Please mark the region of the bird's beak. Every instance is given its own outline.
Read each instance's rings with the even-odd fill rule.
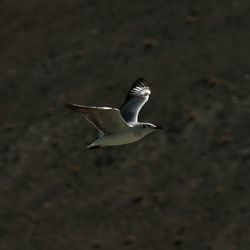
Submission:
[[[155,129],[160,130],[164,129],[160,126],[155,126]]]

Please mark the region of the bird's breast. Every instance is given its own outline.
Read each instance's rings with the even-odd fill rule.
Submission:
[[[130,130],[125,132],[117,133],[112,133],[106,134],[102,137],[100,141],[102,145],[121,145],[131,143],[139,140],[145,135],[143,135],[132,129]]]

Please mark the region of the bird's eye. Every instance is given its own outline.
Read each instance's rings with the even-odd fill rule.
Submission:
[[[143,125],[143,128],[146,128],[146,125]]]

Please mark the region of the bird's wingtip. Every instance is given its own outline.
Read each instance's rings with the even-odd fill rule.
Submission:
[[[68,108],[72,108],[73,105],[69,103],[67,103],[63,105]]]
[[[80,107],[81,109],[80,105],[68,103],[66,103],[65,106],[67,108],[75,111],[79,111]]]

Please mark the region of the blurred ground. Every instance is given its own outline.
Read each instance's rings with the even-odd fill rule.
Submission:
[[[250,141],[249,137],[250,117],[250,42],[250,2],[246,0],[234,1],[165,1],[161,0],[149,1],[107,1],[55,0],[33,1],[1,0],[0,5],[0,115],[0,202],[0,250],[68,249],[73,250],[98,249],[115,250],[119,249],[150,250],[158,249],[213,250],[233,250],[250,249],[250,197],[248,192],[250,184]],[[95,139],[96,132],[85,120],[76,114],[64,109],[64,103],[71,102],[89,105],[119,106],[131,84],[139,75],[149,80],[153,94],[141,113],[144,121],[151,121],[166,127],[164,133],[156,133],[135,144],[87,152],[84,147]]]

